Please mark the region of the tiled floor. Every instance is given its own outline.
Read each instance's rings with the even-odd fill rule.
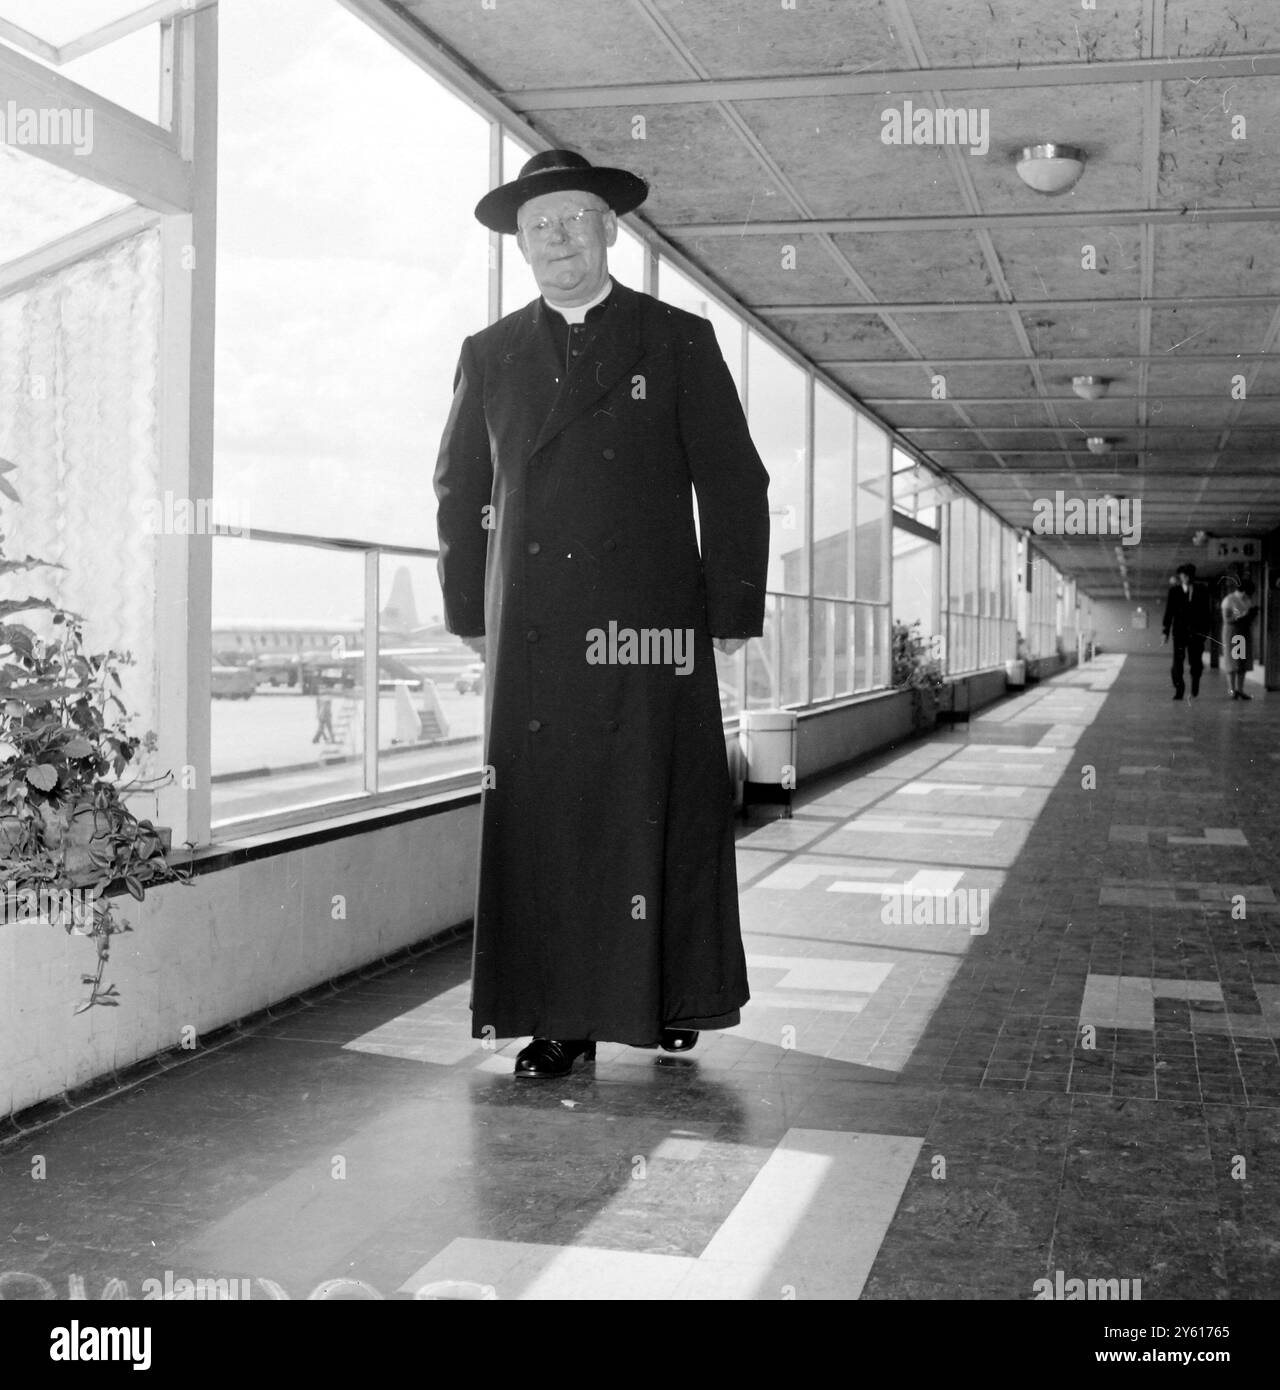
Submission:
[[[302,1296],[328,1280],[357,1280],[391,1298],[441,1283],[504,1299],[1030,1298],[1041,1277],[1141,1279],[1143,1298],[1267,1298],[1280,1294],[1280,924],[1276,753],[1280,697],[1235,705],[1212,673],[1198,702],[1171,703],[1162,661],[1106,657],[798,796],[794,818],[742,831],[739,866],[753,997],[738,1030],[706,1036],[689,1058],[601,1044],[597,1062],[561,1082],[513,1083],[515,1042],[493,1053],[468,1038],[466,941],[350,987],[0,1150],[0,1266],[41,1276],[62,1294],[74,1275],[93,1292],[114,1276],[139,1295],[149,1281],[224,1277]]]

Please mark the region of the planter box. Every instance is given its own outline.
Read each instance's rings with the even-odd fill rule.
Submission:
[[[939,705],[938,695],[933,689],[926,687],[912,687],[913,718],[914,727],[918,730],[932,730],[936,725],[938,719]]]
[[[971,693],[969,683],[965,678],[946,682],[938,693],[938,721],[952,723],[969,721],[971,709]]]

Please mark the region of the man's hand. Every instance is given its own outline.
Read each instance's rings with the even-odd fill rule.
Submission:
[[[472,651],[476,653],[479,659],[483,663],[487,661],[486,651],[486,636],[479,637],[465,637],[461,639]]]
[[[743,647],[749,639],[743,638],[723,638],[713,637],[713,644],[716,649],[727,655],[731,655]]]
[[[1162,645],[1167,643],[1169,639],[1169,635],[1166,631],[1162,637]]]

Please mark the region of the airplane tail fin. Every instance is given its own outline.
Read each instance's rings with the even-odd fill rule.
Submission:
[[[381,614],[383,630],[410,633],[417,629],[419,624],[409,568],[403,565],[396,571],[388,600]]]

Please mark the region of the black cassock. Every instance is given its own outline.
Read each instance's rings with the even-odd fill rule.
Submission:
[[[748,992],[738,910],[730,782],[711,637],[750,637],[762,633],[768,550],[767,478],[709,322],[616,283],[570,370],[559,360],[541,298],[464,341],[436,472],[441,579],[447,626],[459,636],[487,636],[486,753],[472,989],[473,1034],[654,1042],[663,1026],[732,1026]],[[696,487],[702,552],[693,521]]]

